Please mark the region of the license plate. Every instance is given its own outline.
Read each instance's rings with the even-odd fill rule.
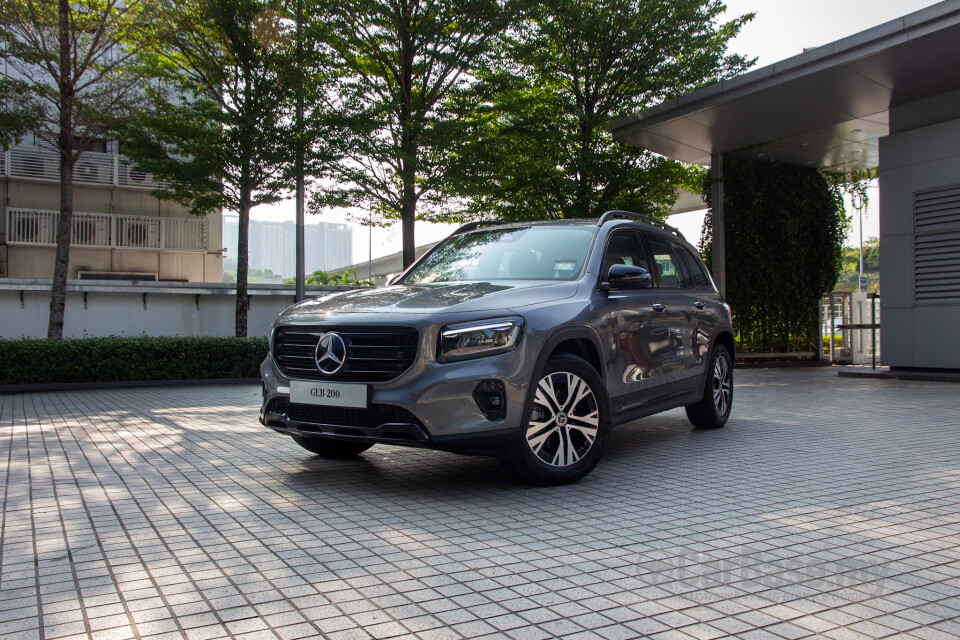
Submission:
[[[290,399],[292,403],[342,407],[367,408],[367,386],[362,384],[351,384],[299,381],[293,380],[290,385]]]

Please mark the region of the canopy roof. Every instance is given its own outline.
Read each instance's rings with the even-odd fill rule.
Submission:
[[[949,0],[783,61],[701,89],[610,123],[607,127],[615,138],[688,163],[709,165],[712,152],[723,152],[840,172],[878,166],[878,140],[891,132],[890,108],[960,89],[960,0]]]

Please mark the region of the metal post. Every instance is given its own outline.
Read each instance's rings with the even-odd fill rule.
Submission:
[[[712,266],[713,278],[720,294],[725,296],[725,230],[724,207],[724,187],[723,154],[715,151],[711,156],[712,192],[711,196],[712,212]]]
[[[818,304],[818,315],[819,319],[818,336],[818,354],[816,359],[819,361],[823,355],[823,333],[824,313],[822,299]]]
[[[372,218],[372,214],[370,218],[370,223],[368,226],[368,280],[372,280]]]
[[[871,340],[872,362],[872,368],[876,370],[876,301],[877,297],[875,293],[869,294],[871,301]]]
[[[304,80],[302,76],[303,67],[302,62],[303,45],[301,36],[303,15],[302,0],[297,0],[296,19],[297,59],[298,70],[300,77],[297,83],[296,110],[296,157],[295,161],[296,185],[296,255],[295,299],[299,302],[305,298],[305,245],[304,190],[304,151],[303,118],[303,88]]]

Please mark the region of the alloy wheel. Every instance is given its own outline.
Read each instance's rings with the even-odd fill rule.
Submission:
[[[526,442],[532,452],[543,462],[554,467],[568,467],[582,459],[592,447],[597,437],[599,422],[599,412],[597,400],[589,384],[582,378],[572,373],[560,371],[548,374],[539,381],[534,398],[534,406],[526,432]]]
[[[730,364],[728,358],[722,355],[717,357],[714,364],[713,379],[713,397],[715,410],[718,417],[725,416],[729,410],[731,402],[732,392],[732,377]]]

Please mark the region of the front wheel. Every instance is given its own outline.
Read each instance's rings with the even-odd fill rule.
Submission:
[[[293,435],[293,440],[299,445],[305,449],[321,457],[331,459],[337,459],[351,457],[359,454],[367,450],[373,446],[373,443],[355,442],[325,438],[299,437]]]
[[[558,485],[576,482],[588,474],[600,460],[609,435],[609,413],[608,402],[602,380],[589,363],[573,355],[559,354],[550,358],[535,385],[531,385],[530,394],[526,405],[529,409],[519,441],[500,458],[505,467],[525,480],[543,485]]]
[[[703,396],[697,404],[686,406],[686,412],[689,420],[695,427],[714,429],[723,427],[726,423],[731,412],[733,396],[733,363],[729,352],[725,346],[717,344],[711,354]]]

